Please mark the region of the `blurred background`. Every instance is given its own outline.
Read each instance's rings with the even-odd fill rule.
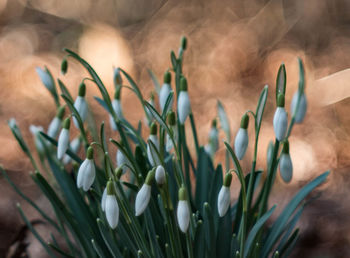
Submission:
[[[270,86],[259,151],[258,167],[265,168],[267,143],[273,138],[272,119],[275,107],[274,90],[277,72],[281,63],[285,63],[287,74],[287,86],[286,101],[288,108],[298,82],[297,56],[304,61],[307,81],[306,90],[309,106],[304,124],[295,126],[291,138],[291,154],[294,164],[294,176],[292,182],[286,186],[278,177],[271,203],[278,203],[282,208],[297,190],[309,180],[328,169],[333,170],[328,182],[320,188],[323,194],[306,208],[299,224],[302,233],[293,257],[350,257],[350,200],[349,196],[350,138],[350,86],[350,1],[340,0],[279,1],[275,0],[223,0],[219,1],[199,0],[37,0],[0,0],[0,162],[20,188],[43,206],[47,204],[35,187],[29,176],[29,171],[33,170],[14,139],[7,125],[8,118],[15,117],[26,140],[34,147],[29,127],[32,123],[46,128],[55,114],[55,107],[52,99],[35,72],[35,67],[47,66],[56,78],[60,78],[76,97],[79,83],[87,74],[79,64],[69,59],[69,72],[64,76],[60,74],[60,64],[64,55],[63,48],[69,48],[77,52],[94,67],[109,90],[113,93],[113,67],[121,67],[131,74],[147,99],[154,87],[146,69],[151,69],[162,82],[162,74],[170,67],[170,50],[177,52],[182,34],[188,38],[188,49],[185,54],[184,74],[188,79],[190,96],[201,144],[206,144],[212,118],[216,117],[216,103],[219,98],[228,113],[233,136],[237,132],[242,114],[248,109],[255,110],[259,94],[265,84]],[[0,257],[20,257],[16,252],[21,245],[26,246],[29,257],[45,257],[38,242],[25,229],[15,206],[16,202],[21,202],[30,219],[37,222],[36,227],[45,235],[49,235],[39,216],[18,197],[1,176],[0,179]],[[132,91],[123,90],[122,101],[125,116],[134,124],[144,116]],[[109,118],[93,99],[93,95],[99,95],[96,87],[88,83],[87,97],[99,122]],[[242,165],[245,169],[249,167],[253,151],[251,147]],[[220,161],[224,154],[224,147],[221,143],[216,162]],[[254,132],[250,130],[252,140]]]

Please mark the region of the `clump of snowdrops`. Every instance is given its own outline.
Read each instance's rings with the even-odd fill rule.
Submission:
[[[269,197],[278,172],[285,184],[293,180],[293,165],[288,148],[294,144],[288,140],[294,125],[302,122],[306,113],[307,103],[304,91],[304,70],[302,61],[298,59],[300,72],[299,87],[293,98],[289,115],[285,109],[286,75],[284,64],[279,67],[276,83],[276,111],[272,122],[276,138],[268,147],[266,171],[256,168],[259,134],[268,94],[268,86],[263,87],[255,112],[250,110],[243,114],[239,130],[235,134],[235,140],[231,139],[230,122],[220,101],[217,106],[218,115],[213,120],[208,142],[203,146],[198,140],[195,121],[188,92],[189,85],[183,72],[183,59],[186,48],[186,38],[182,38],[178,55],[171,51],[171,67],[165,72],[162,86],[153,73],[149,72],[155,86],[156,96],[146,101],[135,81],[121,68],[115,69],[114,78],[115,91],[111,96],[92,67],[77,54],[69,49],[60,69],[64,75],[68,70],[68,59],[73,59],[85,67],[91,77],[82,79],[77,96],[73,97],[61,80],[56,82],[48,69],[37,68],[37,72],[46,88],[51,92],[57,108],[57,113],[47,130],[37,126],[31,126],[39,159],[35,159],[14,119],[9,120],[9,126],[22,149],[32,162],[35,171],[30,175],[52,206],[44,209],[53,209],[55,217],[48,216],[46,212],[21,192],[2,168],[3,174],[16,191],[33,207],[54,230],[50,240],[42,238],[17,204],[19,211],[26,224],[51,257],[280,257],[288,257],[297,241],[300,232],[296,224],[306,204],[305,197],[316,187],[325,181],[330,172],[325,172],[303,187],[288,203],[274,221],[267,222],[275,210],[276,205],[269,205]],[[121,101],[122,91],[131,90],[138,98],[143,108],[146,119],[145,127],[143,117],[136,127],[127,121],[127,110],[123,110]],[[105,109],[109,116],[108,123],[96,124],[85,96],[89,91],[85,84],[86,79],[92,81],[99,89],[101,97],[93,97]],[[253,148],[253,159],[249,171],[243,171],[240,164],[248,148]],[[213,162],[219,146],[224,144],[226,149],[225,166]],[[230,189],[233,176],[237,176],[240,183],[239,196],[232,196]],[[195,149],[189,149],[185,126],[191,128]],[[255,139],[248,139],[248,130],[255,130]],[[220,128],[225,132],[225,141],[218,138]],[[109,123],[113,134],[106,136],[105,129]],[[58,235],[66,242],[59,245],[54,236]],[[72,140],[73,131],[79,132],[78,136]],[[147,139],[142,138],[142,131],[148,133]],[[83,149],[82,158],[76,154]],[[117,155],[110,155],[110,150]]]

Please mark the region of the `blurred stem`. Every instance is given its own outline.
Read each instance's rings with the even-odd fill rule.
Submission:
[[[194,139],[195,146],[197,157],[199,157],[199,145],[198,141],[197,132],[195,124],[194,117],[192,111],[191,112],[189,115],[190,120],[191,124],[191,127]]]
[[[192,258],[194,257],[193,254],[192,244],[191,242],[190,233],[191,232],[187,231],[186,236],[186,240],[187,252],[187,256],[188,258]]]

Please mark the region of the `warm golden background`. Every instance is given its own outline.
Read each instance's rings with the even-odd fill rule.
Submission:
[[[28,175],[31,168],[7,127],[7,120],[15,116],[26,139],[33,145],[32,137],[28,129],[30,124],[42,125],[45,129],[55,113],[53,101],[35,73],[35,67],[47,65],[55,76],[64,81],[76,96],[80,80],[88,74],[76,63],[70,61],[68,75],[62,76],[59,71],[60,63],[65,54],[61,50],[66,47],[76,51],[95,68],[108,88],[112,92],[113,67],[121,67],[131,73],[147,97],[154,88],[147,72],[148,68],[153,70],[160,80],[164,71],[170,66],[170,50],[177,52],[181,35],[186,35],[188,39],[188,49],[185,54],[184,74],[189,78],[189,92],[202,145],[206,143],[211,119],[216,116],[216,100],[220,99],[228,112],[233,135],[237,131],[241,115],[247,109],[254,109],[260,92],[265,84],[271,85],[261,138],[258,167],[264,167],[265,153],[268,142],[273,137],[272,118],[274,110],[274,84],[279,65],[284,61],[287,72],[287,91],[286,100],[288,107],[298,82],[297,56],[304,60],[307,78],[306,90],[310,107],[305,122],[295,127],[291,139],[291,153],[294,164],[294,177],[292,183],[286,186],[277,178],[278,184],[275,188],[275,202],[285,205],[294,191],[314,176],[328,169],[333,171],[321,197],[308,206],[299,224],[303,231],[294,257],[350,257],[349,189],[350,141],[350,117],[348,111],[350,107],[350,53],[350,2],[346,0],[307,0],[287,1],[247,0],[193,1],[128,0],[0,0],[0,160],[13,180],[28,194],[45,206],[46,202],[38,193]],[[0,257],[9,256],[8,247],[18,245],[15,240],[23,224],[15,208],[15,202],[23,202],[0,177]],[[122,102],[126,117],[135,124],[143,116],[135,96],[125,89],[122,94]],[[108,120],[102,110],[91,97],[98,94],[95,86],[88,84],[88,95],[94,111],[100,120]],[[29,243],[28,252],[32,257],[44,257],[38,244],[29,234],[23,243]],[[39,216],[23,203],[31,219],[36,220]],[[248,168],[252,150],[250,149],[243,165]],[[225,152],[221,143],[219,157]],[[38,226],[47,235],[44,224]]]

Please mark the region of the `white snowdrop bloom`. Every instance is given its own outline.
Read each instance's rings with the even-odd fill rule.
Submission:
[[[130,164],[128,160],[121,150],[118,149],[116,155],[116,161],[117,167],[122,167],[123,173],[126,173],[127,169],[129,168],[124,165]]]
[[[185,78],[183,76],[180,81],[180,92],[178,98],[178,117],[181,124],[184,124],[187,118],[191,111],[191,107],[189,97],[187,90],[187,82]]]
[[[172,131],[174,140],[176,142],[178,137],[178,133],[177,129],[176,122],[175,112],[171,111],[169,113],[167,117],[169,128]],[[166,137],[166,151],[169,152],[174,146],[173,147],[173,142],[171,139],[170,135],[167,132]]]
[[[276,138],[280,141],[284,140],[284,139],[286,135],[288,123],[287,114],[284,107],[284,96],[283,94],[279,94],[278,99],[277,108],[274,115],[273,121],[273,125]]]
[[[186,191],[184,187],[181,187],[179,190],[179,200],[177,210],[177,217],[178,223],[180,230],[184,233],[186,233],[188,229],[190,220],[190,211],[188,202],[186,196]]]
[[[307,109],[307,100],[305,94],[306,93],[302,93],[301,98],[300,96],[300,101],[298,109],[296,111],[299,92],[297,91],[293,96],[291,104],[291,114],[294,115],[295,113],[295,123],[302,123],[304,119]]]
[[[167,99],[172,90],[171,87],[170,82],[171,84],[171,75],[169,71],[167,71],[164,75],[164,82],[160,91],[159,96],[159,100],[161,111],[163,112]],[[173,101],[173,99],[172,99],[170,104],[169,107],[172,107]]]
[[[218,212],[220,217],[226,216],[225,215],[229,208],[230,204],[230,187],[232,179],[232,177],[231,173],[227,173],[225,176],[224,184],[223,185],[219,192],[217,206],[218,204]]]
[[[114,186],[112,181],[109,181],[107,185],[107,194],[105,204],[105,213],[107,221],[109,225],[112,229],[115,229],[117,227],[119,220],[119,208],[117,200],[115,195],[115,191]]]
[[[235,153],[238,159],[241,160],[242,160],[246,152],[248,145],[249,139],[247,130],[249,122],[249,118],[248,114],[244,114],[241,120],[241,125],[237,133],[235,140],[234,147]]]
[[[51,91],[55,90],[54,89],[54,86],[53,81],[47,69],[45,67],[45,70],[39,67],[36,67],[36,71],[42,82],[45,86],[45,87]]]
[[[62,130],[61,131],[58,140],[57,152],[57,156],[59,160],[62,159],[63,156],[68,148],[69,144],[69,137],[70,119],[68,118],[67,117],[64,121]]]
[[[293,174],[293,166],[291,158],[289,152],[289,143],[287,140],[284,144],[281,156],[279,162],[280,175],[285,183],[289,183],[291,181]]]
[[[62,106],[58,108],[56,115],[49,125],[47,133],[49,137],[56,138],[58,134],[60,129],[61,129],[62,121],[65,111],[65,106]]]
[[[81,137],[78,137],[74,138],[71,142],[69,146],[71,150],[73,153],[77,153],[78,152],[81,145],[82,139],[81,141]],[[69,155],[65,154],[63,159],[63,163],[66,165],[67,164],[71,161],[71,157]]]
[[[156,181],[158,185],[162,185],[164,184],[166,180],[166,176],[164,167],[161,165],[160,165],[156,168],[155,177]]]
[[[135,205],[135,216],[139,216],[140,215],[144,212],[148,205],[150,200],[151,194],[151,185],[154,179],[155,175],[155,170],[153,169],[150,171],[149,171],[144,184],[143,184],[141,188],[138,192],[136,196]]]
[[[40,137],[41,137],[40,132],[43,132],[43,127],[40,126],[30,125],[29,129],[31,132],[34,138],[35,144],[36,147],[39,152],[39,153],[43,153],[45,150],[43,143]]]
[[[81,165],[78,171],[77,182],[77,187],[79,188],[83,188],[84,191],[88,191],[93,183],[96,175],[95,167],[93,159],[93,148],[90,146],[87,151],[87,156],[86,158]]]
[[[155,150],[151,148],[150,144],[147,144],[147,153],[148,159],[152,167],[154,167],[160,164],[161,164],[158,155]],[[157,127],[155,123],[152,123],[150,131],[150,136],[149,134],[148,140],[152,142],[155,146],[157,151],[159,151],[159,144],[157,136]]]
[[[75,101],[74,104],[74,106],[78,113],[83,123],[86,120],[88,112],[88,106],[86,100],[85,101],[86,88],[85,84],[82,82],[79,87],[79,91],[78,96]],[[78,120],[73,116],[73,121],[76,128],[79,128]]]
[[[105,211],[106,202],[107,194],[107,187],[106,187],[103,192],[101,200],[101,208],[104,213]]]

